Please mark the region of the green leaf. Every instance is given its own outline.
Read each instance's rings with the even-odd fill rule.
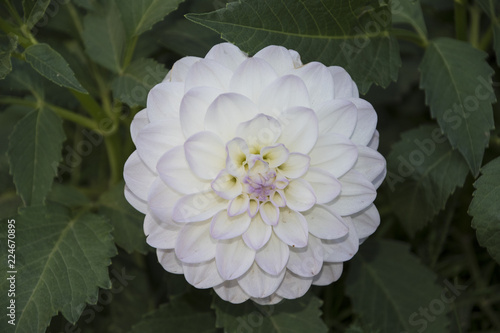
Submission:
[[[437,126],[427,125],[404,133],[400,141],[393,146],[388,158],[388,174],[386,178],[386,183],[390,190],[389,194],[394,211],[408,233],[412,236],[426,225],[438,212],[444,208],[447,201],[456,188],[463,185],[468,172],[467,164],[458,151],[452,149],[447,139],[441,133]]]
[[[137,36],[150,29],[151,29],[154,24],[160,21],[171,12],[174,11],[183,0],[136,0],[132,1],[128,1],[120,2],[120,9],[127,34],[127,36]]]
[[[372,6],[366,6],[366,0],[322,0],[300,1],[262,0],[242,0],[230,3],[227,7],[207,14],[187,14],[187,18],[195,22],[208,27],[220,33],[223,38],[237,45],[243,50],[252,54],[269,45],[281,45],[299,52],[304,63],[317,60],[329,66],[335,65],[344,67],[357,83],[361,92],[365,94],[373,83],[386,87],[396,79],[401,62],[397,40],[390,34],[391,24],[391,15],[389,7],[376,1],[371,2]]]
[[[89,199],[83,193],[73,186],[54,183],[51,192],[47,195],[47,200],[63,205],[67,207],[72,208],[80,207],[90,205],[91,203]]]
[[[142,320],[132,328],[131,333],[151,333],[164,332],[187,333],[197,332],[198,333],[216,333],[215,320],[213,313],[209,312],[200,311],[195,305],[184,298],[175,298],[171,303],[160,306],[160,308],[144,316]]]
[[[224,328],[224,332],[238,332],[250,331],[256,333],[278,333],[283,332],[292,333],[313,332],[317,333],[329,331],[320,317],[322,301],[310,293],[308,293],[304,296],[295,300],[286,300],[285,302],[271,306],[262,306],[250,301],[237,305],[224,301],[216,296],[213,306],[216,312],[217,320],[216,324],[218,328]]]
[[[494,71],[485,60],[487,54],[474,48],[469,43],[447,38],[440,38],[430,42],[420,66],[421,74],[421,87],[425,90],[426,102],[430,107],[432,116],[436,118],[441,128],[447,136],[453,147],[458,149],[465,158],[473,175],[477,175],[482,162],[484,151],[489,142],[490,132],[494,127],[492,104],[496,99],[492,86],[491,78]]]
[[[126,41],[125,30],[121,19],[119,10],[113,1],[108,1],[106,7],[90,13],[85,16],[83,22],[83,39],[86,51],[91,58],[97,63],[114,72],[119,73],[122,67],[122,58]]]
[[[57,115],[47,108],[32,111],[17,123],[9,139],[9,144],[8,155],[10,167],[10,171],[13,177],[18,193],[21,197],[25,205],[29,206],[43,204],[46,196],[52,185],[53,179],[57,172],[57,166],[62,156],[62,143],[65,138],[61,120]]]
[[[367,325],[382,332],[418,332],[439,333],[446,332],[450,321],[446,315],[448,305],[442,301],[443,290],[435,284],[436,275],[420,263],[417,257],[410,253],[408,245],[400,242],[384,240],[375,241],[371,240],[364,244],[351,262],[349,273],[346,280],[346,291],[351,299],[354,310]]]
[[[98,296],[98,288],[110,288],[111,284],[108,274],[108,266],[111,262],[110,258],[117,253],[110,233],[112,228],[103,217],[87,213],[72,216],[67,208],[53,205],[46,207],[29,207],[22,210],[16,221],[16,295],[16,327],[11,332],[44,332],[50,321],[50,318],[60,312],[71,322],[77,321],[86,303],[96,303]],[[0,288],[5,295],[9,281],[2,277]],[[1,325],[7,324],[4,319]]]
[[[481,175],[474,184],[476,190],[469,208],[469,213],[473,218],[472,223],[472,227],[476,230],[476,234],[480,245],[486,247],[491,256],[500,264],[500,176],[500,156],[481,168]]]
[[[50,3],[50,0],[23,0],[24,18],[26,24],[28,29],[31,29],[43,16],[47,8]]]
[[[17,35],[0,35],[0,79],[4,79],[12,70],[11,55],[13,51],[17,48],[18,39]]]
[[[149,90],[155,85],[163,80],[168,72],[168,70],[161,64],[152,59],[141,58],[136,60],[130,64],[124,72],[120,76],[116,77],[112,84],[112,89],[114,97],[129,105],[131,107],[142,106],[146,106],[146,101]]]
[[[124,196],[124,182],[120,182],[107,192],[102,195],[99,201],[99,212],[108,217],[114,228],[113,234],[117,244],[129,253],[136,251],[143,253],[147,253],[147,247],[143,230],[144,215],[133,208],[127,201]]]
[[[12,58],[12,62],[13,70],[5,79],[0,81],[0,89],[4,95],[14,91],[28,91],[38,100],[44,100],[45,94],[45,84],[47,81],[40,75],[27,63],[16,58]]]
[[[87,92],[76,79],[74,73],[62,56],[47,44],[42,43],[29,46],[24,52],[27,62],[38,72],[45,77],[58,85],[70,88],[83,93],[87,93]]]
[[[400,0],[396,1],[391,1],[391,5],[392,19],[393,24],[410,24],[416,31],[420,36],[427,36],[428,34],[420,2],[419,0]]]
[[[498,16],[497,11],[499,7],[498,1],[488,0],[477,0],[478,4],[489,17],[491,19],[493,32],[493,44],[495,51],[497,64],[500,66],[500,20],[496,17]]]

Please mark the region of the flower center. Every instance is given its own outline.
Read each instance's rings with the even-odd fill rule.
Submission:
[[[269,197],[273,192],[276,188],[275,182],[276,180],[276,172],[274,169],[270,169],[268,163],[263,161],[258,154],[254,161],[253,165],[243,179],[244,191],[249,195],[250,199],[255,199],[261,201],[261,202],[269,200]]]

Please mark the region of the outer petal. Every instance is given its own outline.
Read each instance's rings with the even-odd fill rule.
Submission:
[[[356,98],[352,98],[351,101],[355,104],[358,109],[358,115],[357,124],[355,129],[351,137],[351,141],[359,145],[367,145],[371,140],[374,135],[377,122],[377,115],[372,105],[368,102],[362,99]]]
[[[349,74],[346,72],[344,68],[336,66],[327,67],[332,75],[334,82],[334,94],[335,98],[343,98],[358,97],[358,92],[356,86],[353,81]]]
[[[307,172],[303,177],[312,187],[315,195],[317,204],[321,204],[326,203],[333,200],[340,194],[341,190],[341,184],[333,175],[326,171],[322,169],[316,168],[310,168]]]
[[[293,107],[288,109],[279,116],[279,120],[282,126],[282,133],[277,142],[283,143],[290,152],[296,152],[305,154],[309,153],[316,143],[318,136],[318,120],[316,114],[312,109],[301,107]]]
[[[357,117],[358,110],[354,103],[345,99],[335,99],[324,102],[316,109],[319,125],[319,135],[331,133],[335,133],[350,138],[356,126],[358,115]]]
[[[312,167],[320,168],[330,173],[337,178],[339,178],[352,168],[356,162],[358,155],[358,151],[355,144],[345,137],[332,133],[320,136],[316,145],[310,154],[311,161],[310,163]]]
[[[177,238],[182,226],[174,223],[164,223],[154,218],[153,214],[147,214],[144,221],[144,231],[147,236],[146,240],[149,245],[155,248],[160,249],[174,249]]]
[[[204,221],[206,222],[189,224],[184,225],[178,236],[175,248],[175,253],[179,259],[184,263],[199,263],[211,260],[215,258],[217,241],[212,238],[209,231],[210,221]]]
[[[150,188],[152,184],[156,178],[156,176],[143,162],[139,157],[139,156],[135,150],[127,160],[124,167],[124,171],[123,175],[128,188],[140,199],[146,201],[149,193]]]
[[[308,291],[314,278],[310,277],[303,277],[295,274],[287,270],[283,281],[280,286],[276,291],[276,294],[284,298],[289,299],[293,299],[301,297]]]
[[[147,107],[148,117],[150,122],[155,122],[179,117],[179,110],[180,104],[184,91],[183,92],[184,86],[182,83],[174,82],[163,82],[152,88],[147,97]]]
[[[238,283],[245,292],[252,297],[263,298],[269,296],[275,292],[281,283],[284,277],[285,273],[285,269],[278,275],[271,275],[262,270],[255,262],[248,271],[242,276],[238,279]]]
[[[266,245],[260,249],[257,253],[255,257],[255,261],[263,270],[272,275],[278,275],[283,269],[286,265],[288,261],[289,257],[289,247],[284,243],[273,233],[272,233],[270,238]]]
[[[338,239],[346,236],[349,230],[345,224],[341,216],[329,210],[323,205],[315,205],[314,207],[303,214],[306,219],[308,223],[308,229],[311,234],[321,239]]]
[[[259,100],[259,110],[265,114],[277,117],[285,110],[292,107],[299,106],[310,108],[310,101],[308,92],[304,82],[299,77],[292,75],[287,75],[278,78],[269,85],[267,87],[262,93]]]
[[[289,260],[287,264],[287,269],[296,274],[302,277],[312,277],[316,275],[320,272],[323,262],[323,249],[321,241],[317,238],[313,236],[309,236],[309,238],[307,246],[303,248],[290,248],[290,256]]]
[[[201,59],[192,66],[188,72],[185,81],[184,92],[188,91],[192,88],[202,86],[215,87],[227,91],[232,74],[231,70],[217,62],[209,59]]]
[[[283,297],[279,296],[275,293],[267,297],[263,298],[251,298],[254,302],[260,305],[273,305],[278,303],[282,301],[283,299]]]
[[[225,280],[232,280],[238,278],[248,271],[255,259],[255,251],[247,246],[240,237],[227,240],[218,241],[216,248],[216,262],[219,273]]]
[[[293,60],[294,66],[296,68],[298,68],[302,66],[303,64],[301,60],[300,54],[297,51],[290,49],[288,50]]]
[[[367,146],[372,149],[377,150],[379,145],[379,134],[378,130],[375,130],[374,134],[371,140],[370,141]]]
[[[288,72],[295,67],[294,62],[294,58],[296,62],[296,57],[292,57],[292,55],[289,50],[281,46],[276,46],[272,45],[267,47],[266,47],[255,54],[253,58],[260,58],[264,60],[270,64],[275,70],[278,75],[282,75]]]
[[[310,161],[310,156],[298,153],[290,153],[287,161],[278,167],[279,172],[284,176],[290,179],[298,178],[304,175],[307,171],[309,167]]]
[[[349,227],[349,233],[344,237],[340,239],[334,240],[322,240],[324,253],[324,261],[329,262],[343,262],[351,259],[355,255],[358,250],[359,244],[359,238],[357,234],[356,230],[350,218],[344,217],[345,224]]]
[[[202,58],[189,56],[188,57],[184,57],[179,60],[175,62],[164,81],[180,82],[184,82],[186,78],[187,74],[194,63],[198,62]]]
[[[300,178],[292,180],[284,190],[284,192],[286,199],[286,205],[291,209],[297,211],[305,211],[309,209],[315,205],[316,201],[316,197],[314,191],[312,187],[308,182]]]
[[[173,211],[176,201],[180,199],[181,195],[177,192],[165,185],[161,179],[157,178],[153,183],[150,190],[148,198],[148,205],[151,212],[158,220],[164,223],[173,223],[172,218]]]
[[[354,164],[354,169],[364,175],[367,179],[373,183],[376,188],[380,185],[385,177],[386,167],[386,161],[384,157],[378,152],[370,148],[363,146],[358,146],[358,159],[355,165]]]
[[[342,186],[342,190],[340,196],[339,196],[331,202],[324,204],[332,210],[342,216],[350,215],[358,212],[369,206],[376,198],[376,191],[372,183],[365,178],[362,174],[354,170],[351,170],[339,179]]]
[[[362,211],[356,214],[352,215],[352,221],[357,232],[359,238],[363,239],[369,236],[374,233],[377,228],[380,224],[380,216],[378,211],[374,204],[372,204]]]
[[[259,250],[261,248],[267,243],[270,238],[272,233],[272,229],[267,223],[266,225],[258,213],[252,220],[248,229],[243,235],[243,239],[247,245],[251,248],[255,250]]]
[[[273,68],[265,61],[261,59],[252,57],[246,60],[237,68],[230,82],[230,90],[246,96],[256,103],[258,102],[262,92],[271,82],[278,78],[278,76]]]
[[[256,116],[258,112],[257,106],[248,98],[240,94],[232,93],[226,93],[217,97],[210,106],[205,116],[205,128],[208,130],[218,134],[224,142],[226,142],[234,138],[236,127],[241,123],[249,120]]]
[[[318,62],[311,62],[289,72],[291,74],[299,76],[304,82],[308,90],[312,107],[314,108],[327,100],[334,99],[334,83],[332,75],[326,66]]]
[[[275,234],[284,242],[290,246],[299,248],[307,246],[308,236],[308,231],[307,222],[303,215],[286,207],[281,209],[279,220],[278,224],[273,227]]]
[[[136,114],[133,119],[130,126],[131,136],[132,140],[135,144],[137,136],[142,128],[149,123],[148,115],[147,113],[147,109],[143,109]]]
[[[219,89],[211,87],[199,87],[189,90],[184,96],[180,105],[180,123],[185,137],[187,138],[197,133],[205,130],[204,120],[207,111],[210,105],[223,91]]]
[[[141,213],[146,214],[148,210],[147,202],[146,201],[139,198],[127,187],[129,186],[125,186],[124,193],[124,195],[129,204]]]
[[[259,209],[260,215],[262,219],[267,225],[274,226],[278,223],[280,215],[280,209],[273,204],[272,202],[268,201],[267,201],[260,204]]]
[[[211,224],[210,231],[213,238],[221,240],[224,239],[230,239],[239,236],[245,232],[249,227],[251,220],[250,216],[247,214],[243,214],[236,216],[232,217],[228,216],[227,211],[223,210],[216,214],[213,218]]]
[[[173,208],[172,219],[177,222],[197,222],[212,218],[217,212],[227,208],[229,202],[217,195],[210,189],[197,193],[184,196],[175,203],[175,207]]]
[[[203,179],[214,179],[221,170],[225,168],[226,151],[224,144],[220,138],[212,132],[206,131],[204,132],[200,132],[190,137],[184,144],[185,153],[187,161],[192,171],[199,177]]]
[[[214,291],[224,300],[228,301],[234,304],[239,304],[249,299],[250,296],[244,292],[242,288],[238,284],[237,280],[233,280],[231,281],[226,281],[219,285],[214,287]]]
[[[221,64],[233,71],[245,60],[247,59],[247,55],[234,45],[230,43],[221,43],[212,47],[205,57],[205,59],[210,59],[216,61]]]
[[[186,279],[189,283],[197,288],[202,289],[211,288],[224,282],[222,278],[219,274],[216,267],[215,260],[205,262],[196,264],[189,264],[183,263],[183,268],[184,274]]]
[[[170,250],[157,249],[157,254],[159,262],[165,270],[171,273],[178,274],[182,274],[183,272],[182,262],[177,258],[175,253],[174,250]]]
[[[315,276],[312,285],[325,286],[330,284],[333,282],[337,281],[340,277],[342,273],[343,269],[343,263],[324,263],[323,267],[319,274]]]

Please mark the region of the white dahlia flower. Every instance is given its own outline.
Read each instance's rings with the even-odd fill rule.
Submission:
[[[125,163],[126,199],[138,210],[145,214],[144,228],[148,244],[157,249],[158,258],[164,269],[172,273],[183,274],[188,282],[198,288],[213,288],[221,298],[233,303],[240,303],[250,298],[259,304],[273,304],[284,298],[291,299],[301,297],[312,285],[327,285],[340,278],[344,261],[351,259],[364,239],[374,232],[381,219],[373,203],[377,189],[386,175],[386,161],[376,150],[378,146],[377,116],[372,106],[359,97],[356,85],[344,69],[315,62],[303,65],[297,52],[276,46],[268,46],[250,58],[231,43],[215,45],[204,58],[186,57],[177,61],[163,82],[155,86],[149,93],[146,108],[136,115],[131,125],[131,134],[137,149]]]

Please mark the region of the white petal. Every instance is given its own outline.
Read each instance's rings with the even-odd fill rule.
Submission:
[[[179,233],[183,226],[172,223],[164,223],[154,218],[153,214],[147,214],[144,221],[144,231],[147,238],[146,240],[149,245],[155,248],[162,249],[171,249],[175,248],[175,244]]]
[[[168,74],[166,79],[173,82],[184,82],[186,78],[188,72],[194,63],[198,62],[202,58],[189,56],[188,57],[184,57],[179,60],[175,62]]]
[[[294,66],[296,68],[297,68],[303,65],[302,61],[301,60],[300,55],[297,51],[290,49],[288,50],[293,60]]]
[[[212,189],[221,197],[228,200],[232,200],[242,193],[242,185],[240,181],[232,175],[227,172],[226,170],[222,170],[217,176],[215,180],[211,184]]]
[[[259,209],[260,215],[263,221],[267,224],[271,226],[275,226],[278,222],[279,221],[280,209],[273,204],[272,202],[268,201],[267,201],[260,204]]]
[[[273,227],[273,230],[278,237],[284,242],[290,246],[299,248],[307,246],[308,236],[308,229],[307,222],[303,215],[295,211],[289,209],[285,207],[286,208],[281,209],[279,221],[277,225]]]
[[[184,144],[185,153],[187,161],[192,171],[200,178],[213,180],[221,170],[225,168],[226,153],[224,144],[220,138],[215,134],[206,130],[205,132],[200,132],[190,137]]]
[[[289,154],[288,149],[282,144],[276,144],[276,145],[265,147],[261,150],[261,156],[263,160],[269,164],[269,168],[275,168],[281,165],[288,160]]]
[[[204,121],[206,113],[210,105],[223,91],[219,89],[211,87],[198,87],[190,90],[184,95],[180,105],[180,114],[179,114],[182,130],[186,138],[187,138],[199,132],[204,131],[205,128]]]
[[[152,184],[156,178],[156,175],[149,169],[139,157],[136,150],[129,156],[124,166],[124,170],[123,174],[127,187],[139,198],[146,201],[148,196],[149,191]]]
[[[313,280],[313,277],[305,277],[299,276],[287,270],[283,281],[280,286],[276,291],[276,294],[284,298],[289,299],[295,299],[303,296],[309,289]]]
[[[178,274],[182,274],[183,272],[182,262],[178,259],[174,251],[175,250],[168,249],[170,250],[157,249],[157,254],[159,262],[165,270],[171,273]]]
[[[223,210],[214,216],[211,222],[210,232],[213,238],[218,239],[230,239],[241,235],[246,232],[250,225],[251,219],[247,214],[243,214],[236,216],[232,217],[228,216],[227,211]]]
[[[262,49],[254,55],[254,58],[259,58],[263,59],[271,65],[275,70],[278,75],[282,75],[287,72],[294,68],[294,58],[287,48],[280,46],[276,46],[272,45]]]
[[[231,200],[228,207],[227,212],[229,216],[236,216],[242,214],[248,210],[249,206],[249,199],[248,194],[244,193]]]
[[[345,70],[344,68],[336,66],[327,67],[332,75],[334,82],[334,98],[344,98],[357,97],[357,88],[349,74]]]
[[[226,281],[219,285],[214,287],[214,290],[217,294],[220,297],[224,300],[230,302],[234,304],[239,304],[244,302],[249,299],[250,296],[245,293],[236,280]]]
[[[243,276],[238,279],[238,283],[245,292],[252,297],[261,298],[267,297],[274,293],[281,283],[284,277],[285,273],[285,269],[278,275],[271,275],[262,270],[255,262],[251,267]]]
[[[245,163],[249,154],[249,149],[246,143],[243,139],[239,138],[235,138],[228,142],[226,146],[227,157],[226,160],[226,170],[232,175],[238,177],[242,177],[246,174]]]
[[[238,125],[235,135],[245,140],[249,148],[251,153],[258,154],[263,147],[269,146],[275,143],[277,139],[281,134],[281,126],[277,120],[269,116],[263,114],[259,114],[251,120]]]
[[[242,237],[246,244],[251,248],[255,250],[258,250],[264,246],[268,242],[270,238],[272,233],[272,229],[269,225],[265,224],[259,214],[252,218],[250,225]]]
[[[256,216],[259,211],[260,205],[258,200],[254,199],[250,199],[249,202],[248,210],[247,211],[248,213],[252,218]]]
[[[362,99],[356,98],[350,99],[356,106],[358,110],[358,115],[357,124],[355,129],[351,137],[351,141],[359,145],[367,145],[371,140],[375,132],[378,117],[372,105],[366,101]]]
[[[130,126],[131,138],[135,145],[135,142],[140,130],[146,125],[150,122],[149,121],[147,113],[147,109],[143,109],[136,114],[133,119]]]
[[[214,60],[228,68],[233,71],[245,60],[247,59],[247,55],[234,45],[230,43],[221,43],[212,47],[205,57],[205,59],[210,59]]]
[[[232,93],[227,93],[218,96],[209,107],[205,117],[205,128],[208,130],[218,134],[224,142],[226,142],[234,138],[237,126],[241,123],[249,120],[256,116],[258,112],[257,106],[248,98],[240,94]]]
[[[379,145],[379,134],[378,130],[375,130],[375,131],[372,138],[368,144],[367,146],[372,149],[377,150]]]
[[[263,270],[272,275],[277,275],[281,272],[288,262],[289,256],[290,251],[288,245],[284,243],[273,233],[272,233],[270,238],[266,245],[259,250],[256,254],[255,259],[256,262]]]
[[[172,219],[177,222],[197,222],[212,218],[217,213],[222,210],[227,208],[229,203],[227,200],[220,197],[210,189],[197,193],[186,195],[177,201],[173,210]]]
[[[365,176],[365,178],[372,182],[376,188],[380,185],[385,177],[379,177],[383,174],[385,175],[386,165],[386,161],[384,157],[378,152],[370,148],[363,146],[358,146],[358,159],[353,169],[359,172]]]
[[[303,177],[312,187],[314,191],[317,200],[316,204],[322,204],[333,200],[340,194],[341,190],[341,184],[333,175],[328,172],[318,168],[309,168],[307,172]]]
[[[215,87],[227,91],[232,74],[231,70],[217,62],[209,59],[201,59],[192,66],[187,74],[185,81],[185,88],[184,92],[188,91],[192,88],[202,86]]]
[[[248,271],[255,259],[255,251],[247,246],[240,237],[227,240],[218,241],[216,248],[216,264],[220,275],[226,280],[232,280],[238,278]]]
[[[193,223],[185,224],[178,236],[175,248],[175,252],[178,258],[184,263],[199,263],[211,260],[216,257],[216,249],[217,241],[210,236],[210,221],[206,221],[201,223]]]
[[[352,221],[355,228],[360,239],[364,239],[374,233],[377,228],[380,224],[380,216],[378,211],[374,204],[371,204],[369,207],[360,212],[356,214],[352,215]]]
[[[293,179],[298,178],[304,175],[307,171],[309,167],[310,161],[310,157],[306,155],[299,153],[290,153],[287,161],[281,165],[280,165],[278,169],[281,174],[288,178]]]
[[[325,286],[330,284],[333,282],[337,281],[340,277],[342,273],[343,269],[343,263],[328,263],[324,262],[322,269],[319,274],[315,276],[313,281],[313,285],[321,286]]]
[[[319,123],[319,134],[335,133],[350,138],[356,126],[358,115],[357,117],[358,110],[354,103],[348,100],[342,99],[334,99],[324,103],[316,109]]]
[[[323,249],[321,241],[317,238],[310,235],[309,237],[307,246],[302,248],[290,248],[290,256],[287,265],[287,269],[296,274],[302,277],[312,277],[318,274],[321,269],[323,262]]]
[[[299,179],[292,180],[284,190],[284,192],[286,199],[286,204],[290,209],[298,211],[305,211],[309,209],[316,204],[316,197],[314,191],[312,187],[308,182],[304,180],[299,178]]]
[[[283,299],[283,297],[279,296],[275,293],[265,298],[251,298],[254,302],[260,305],[273,305],[278,303],[282,301]]]
[[[335,240],[322,240],[323,246],[324,261],[329,262],[343,262],[351,259],[355,255],[358,250],[359,244],[359,238],[350,217],[343,217],[344,223],[348,226],[349,230],[348,234],[342,238]]]
[[[333,211],[343,216],[350,215],[358,212],[369,206],[376,198],[376,191],[372,183],[365,178],[362,174],[354,170],[351,170],[339,179],[342,186],[341,194],[331,202],[324,204],[327,206]]]
[[[334,83],[332,75],[326,66],[318,62],[311,62],[289,72],[289,74],[293,74],[299,76],[304,82],[308,90],[311,102],[311,106],[314,108],[327,100],[334,99]]]
[[[179,117],[179,112],[180,104],[184,91],[184,86],[182,83],[172,82],[163,82],[153,87],[149,93],[147,99],[147,110],[149,121],[153,123],[159,121],[166,120]]]
[[[278,190],[271,194],[270,197],[270,201],[277,207],[284,207],[286,206],[286,202],[285,195],[283,191],[284,190]]]
[[[308,229],[311,234],[321,239],[338,239],[343,237],[348,234],[349,228],[345,225],[341,216],[329,210],[325,206],[319,205],[315,205],[313,208],[303,214],[308,222]]]
[[[181,198],[181,194],[175,191],[166,185],[164,183],[159,177],[153,183],[151,187],[150,192],[148,196],[148,205],[151,212],[158,220],[164,223],[173,223],[172,219],[172,215],[175,203]]]
[[[259,110],[265,114],[270,115],[277,118],[283,111],[292,107],[300,106],[308,108],[310,107],[310,100],[307,88],[302,80],[298,77],[294,75],[287,75],[279,78],[274,81],[263,90],[259,100]]]
[[[230,90],[244,95],[248,97],[253,101],[257,103],[263,90],[278,77],[273,68],[264,60],[257,58],[249,58],[242,63],[235,71],[230,83]]]
[[[334,177],[339,178],[351,169],[356,162],[358,155],[358,151],[355,144],[345,137],[334,133],[330,133],[325,135],[320,136],[316,145],[310,154],[311,161],[310,163],[312,167],[320,168],[331,173]]]
[[[199,192],[207,188],[209,182],[198,177],[192,172],[187,162],[185,155],[184,147],[182,145],[171,149],[160,158],[157,164],[157,170],[161,179],[169,186],[180,193],[185,194],[190,194]]]
[[[141,130],[136,140],[136,145],[138,154],[144,162],[151,170],[156,172],[156,165],[161,156],[174,147],[183,144],[185,139],[181,130],[180,129],[180,125],[173,121],[157,121],[148,124]]]
[[[288,109],[279,116],[279,120],[282,126],[282,133],[277,142],[283,143],[291,152],[297,152],[305,154],[309,153],[316,143],[318,136],[318,120],[316,114],[312,109],[301,107],[293,107]]]
[[[144,214],[146,214],[148,209],[147,203],[148,202],[139,198],[126,186],[125,187],[124,192],[124,196],[131,206],[140,212]]]
[[[194,264],[183,263],[183,267],[184,275],[188,283],[189,283],[197,288],[202,289],[211,288],[224,282],[222,278],[219,274],[216,267],[215,260],[211,260],[206,262]]]

